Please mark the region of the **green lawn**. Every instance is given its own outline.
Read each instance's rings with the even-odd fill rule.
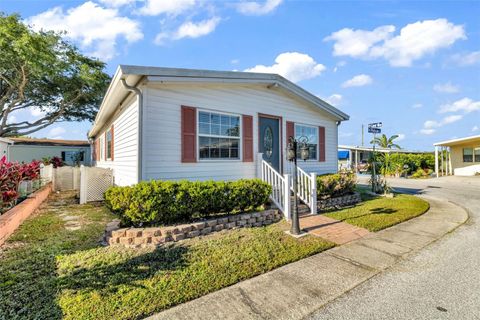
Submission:
[[[334,244],[309,236],[299,239],[290,238],[283,231],[288,227],[283,221],[267,227],[231,230],[157,249],[132,249],[101,247],[98,242],[107,221],[112,220],[112,215],[103,207],[67,204],[58,201],[56,206],[50,206],[34,217],[27,220],[7,242],[6,249],[0,252],[0,319],[137,319],[200,296],[330,248]],[[78,230],[70,231],[65,229],[66,222],[60,214],[76,216],[82,227]]]
[[[423,214],[429,209],[429,204],[424,200],[411,195],[397,194],[394,198],[376,197],[369,196],[361,191],[364,202],[353,207],[336,211],[325,214],[326,216],[368,229],[370,231],[378,231]]]

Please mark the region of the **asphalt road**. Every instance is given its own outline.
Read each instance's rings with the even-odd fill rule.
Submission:
[[[445,177],[437,179],[418,180],[394,179],[389,180],[391,186],[407,192],[413,192],[451,201],[469,210],[470,218],[465,224],[446,236],[384,272],[376,276],[320,309],[312,315],[312,319],[450,319],[480,319],[480,177]]]

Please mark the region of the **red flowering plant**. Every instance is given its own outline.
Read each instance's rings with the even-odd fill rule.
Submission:
[[[52,157],[43,158],[43,162],[45,165],[49,165],[52,164],[54,169],[55,168],[56,168],[64,166],[65,163],[64,162],[60,157],[56,156]]]
[[[39,179],[40,175],[40,166],[41,162],[36,160],[34,160],[30,163],[24,164],[22,164],[23,168],[23,172],[22,180],[35,180]]]

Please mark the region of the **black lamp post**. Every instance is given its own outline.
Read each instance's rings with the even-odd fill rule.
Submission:
[[[292,219],[291,234],[296,235],[301,235],[300,227],[298,211],[298,194],[297,171],[298,173],[297,164],[297,149],[299,142],[300,144],[300,158],[305,161],[310,157],[309,149],[307,144],[308,138],[304,137],[299,138],[299,141],[290,136],[289,141],[287,148],[287,160],[294,163],[293,182],[294,198],[292,215]]]

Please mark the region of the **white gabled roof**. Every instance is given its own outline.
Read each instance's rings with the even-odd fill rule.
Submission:
[[[467,137],[454,139],[450,140],[443,141],[435,143],[434,142],[434,146],[449,146],[471,142],[475,142],[478,140],[479,144],[480,142],[480,135],[474,135],[476,136],[471,136]]]
[[[243,83],[262,84],[272,87],[279,87],[304,100],[314,105],[333,116],[333,118],[339,121],[349,120],[349,116],[333,106],[281,76],[277,74],[244,72],[189,69],[155,67],[124,65],[119,65],[115,74],[105,95],[92,128],[88,134],[89,138],[95,136],[101,128],[115,112],[116,106],[123,101],[129,93],[122,85],[120,80],[125,79],[128,84],[132,86],[138,85],[141,80],[145,78],[149,81],[154,82],[162,82],[203,83],[207,82],[216,83]]]

